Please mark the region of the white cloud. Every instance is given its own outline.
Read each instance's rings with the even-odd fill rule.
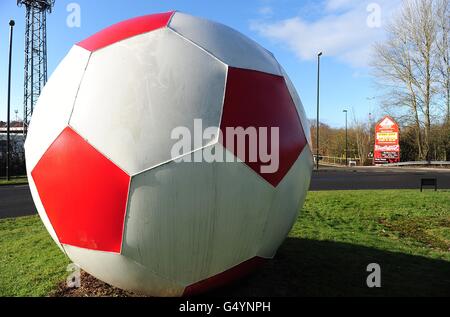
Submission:
[[[271,16],[273,14],[273,10],[272,7],[268,6],[264,6],[260,8],[259,7],[258,12],[259,14],[266,17]]]
[[[352,6],[353,6],[357,3],[359,3],[362,1],[360,0],[329,0],[327,1],[326,2],[325,7],[327,11],[334,11],[343,9],[347,9]]]
[[[278,21],[255,21],[251,23],[251,29],[263,36],[285,46],[292,51],[302,60],[312,60],[316,58],[318,51],[323,51],[325,56],[332,56],[354,67],[364,67],[368,65],[373,43],[385,37],[383,27],[394,11],[396,11],[401,3],[401,0],[379,0],[377,3],[381,9],[381,28],[369,27],[367,20],[370,14],[367,10],[370,1],[340,0],[328,0],[322,4],[324,12],[320,17],[313,21],[309,21],[298,16]]]

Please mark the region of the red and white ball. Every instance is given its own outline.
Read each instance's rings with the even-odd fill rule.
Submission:
[[[176,12],[171,12],[135,18],[112,26],[75,45],[54,72],[41,95],[32,118],[25,146],[28,174],[32,195],[43,223],[56,243],[71,260],[93,276],[120,288],[157,296],[178,296],[198,293],[242,276],[263,260],[272,258],[290,230],[304,201],[309,185],[313,163],[309,141],[309,127],[300,99],[288,77],[271,53],[243,35],[223,25]],[[204,127],[280,127],[280,168],[273,174],[263,174],[258,171],[263,162],[196,162],[175,162],[171,154],[171,131],[178,127],[193,129],[195,119],[201,119]],[[220,147],[227,151],[227,145],[218,138],[194,145],[193,152]]]

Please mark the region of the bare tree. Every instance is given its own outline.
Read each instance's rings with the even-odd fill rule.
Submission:
[[[440,90],[444,100],[443,104],[446,115],[445,121],[448,126],[450,123],[450,49],[449,45],[450,23],[450,0],[439,0],[437,6],[437,12],[436,16],[437,20],[437,33],[438,31],[437,40],[438,66]]]
[[[438,54],[437,58],[439,62],[438,64],[439,82],[441,96],[443,96],[442,109],[446,116],[445,116],[443,129],[440,130],[438,134],[440,138],[443,149],[443,159],[446,160],[448,159],[447,153],[449,152],[450,144],[450,48],[449,44],[450,22],[450,0],[439,0],[437,7],[437,27],[438,31],[437,40]]]
[[[368,162],[368,158],[371,148],[371,123],[358,120],[353,109],[353,125],[351,130],[353,130],[355,137],[357,153],[361,160],[361,165],[366,165]]]
[[[435,100],[439,90],[439,78],[445,78],[448,82],[448,75],[439,76],[439,71],[442,67],[442,63],[439,57],[442,56],[439,43],[439,34],[443,31],[448,40],[448,29],[440,32],[441,27],[449,22],[440,23],[437,17],[440,11],[445,11],[448,17],[448,9],[442,10],[442,6],[448,5],[448,0],[408,0],[403,2],[402,10],[387,27],[388,39],[384,42],[375,45],[373,65],[378,82],[383,87],[384,107],[390,111],[397,110],[403,118],[412,123],[415,128],[416,140],[419,159],[430,159],[431,137],[431,129],[434,118],[435,108]],[[442,45],[443,48],[446,44],[448,53],[448,41]]]
[[[406,12],[402,12],[394,23],[389,24],[386,29],[388,34],[388,39],[383,43],[377,43],[375,46],[375,56],[373,61],[373,65],[378,82],[385,92],[383,103],[384,107],[390,112],[394,109],[407,109],[404,113],[406,120],[413,122],[416,129],[416,140],[418,148],[419,158],[423,158],[422,145],[422,139],[419,115],[419,105],[418,95],[416,89],[415,77],[411,55],[412,50],[411,45],[410,35],[406,28],[409,23],[409,19],[406,15]]]

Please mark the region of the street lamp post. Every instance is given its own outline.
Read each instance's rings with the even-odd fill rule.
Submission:
[[[343,110],[343,111],[345,114],[345,165],[348,166],[348,131],[347,116],[348,112],[347,110]]]
[[[7,104],[7,131],[6,154],[6,177],[9,182],[10,179],[10,169],[9,171],[10,165],[10,111],[11,89],[11,78],[12,58],[13,36],[13,29],[15,24],[15,20],[10,20],[9,24],[10,26],[10,36],[9,41],[10,39],[9,48],[9,58],[8,81]]]
[[[317,112],[316,133],[316,167],[318,171],[319,169],[319,162],[320,158],[319,153],[319,128],[320,124],[319,117],[320,94],[320,57],[321,57],[323,53],[319,51],[318,55],[317,70]]]

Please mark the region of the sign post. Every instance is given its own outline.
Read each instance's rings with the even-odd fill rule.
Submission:
[[[375,139],[374,160],[374,164],[377,165],[392,163],[396,163],[400,162],[399,127],[397,123],[389,116],[386,116],[376,125],[375,130]]]

